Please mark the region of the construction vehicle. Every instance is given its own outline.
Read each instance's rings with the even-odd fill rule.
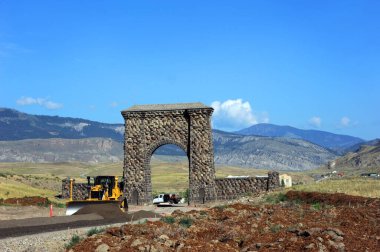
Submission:
[[[71,215],[75,213],[82,208],[86,206],[108,204],[114,205],[120,208],[125,211],[128,207],[128,203],[126,198],[123,198],[123,182],[118,182],[118,176],[99,176],[93,177],[93,183],[91,183],[91,177],[88,176],[87,179],[88,183],[87,184],[88,196],[83,200],[73,200],[73,181],[74,180],[70,179],[70,200],[66,204],[66,215]]]

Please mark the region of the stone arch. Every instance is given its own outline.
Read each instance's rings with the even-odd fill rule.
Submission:
[[[184,143],[168,138],[163,138],[155,142],[148,147],[146,151],[145,158],[145,163],[150,162],[150,159],[153,153],[160,147],[164,145],[171,144],[175,145],[182,149],[186,154],[187,157],[188,155],[187,145],[184,144]]]
[[[186,145],[180,142],[173,140],[169,138],[163,138],[150,145],[147,149],[145,154],[144,169],[146,184],[146,189],[144,189],[148,192],[152,192],[151,171],[150,161],[153,154],[156,150],[162,146],[169,144],[172,144],[177,146],[186,153],[186,156],[189,161],[188,153]],[[152,197],[149,194],[148,197]]]
[[[153,152],[162,145],[169,144],[175,144],[185,151],[189,162],[189,202],[194,203],[199,202],[199,188],[204,188],[205,192],[204,200],[211,200],[215,198],[215,175],[211,126],[211,116],[213,109],[200,103],[191,103],[187,104],[145,105],[140,105],[134,106],[122,112],[125,122],[124,160],[125,188],[125,196],[130,199],[135,189],[138,192],[139,204],[148,203],[152,203],[152,187],[151,182],[150,159]]]

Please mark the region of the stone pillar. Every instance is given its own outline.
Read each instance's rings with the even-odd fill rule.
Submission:
[[[188,110],[189,118],[189,147],[190,191],[189,203],[202,203],[206,201],[214,200],[216,196],[215,175],[213,148],[213,143],[212,139],[210,117],[213,111],[212,109],[203,109],[201,110]]]
[[[271,171],[269,172],[268,173],[268,178],[267,191],[270,190],[271,190],[280,186],[279,173],[276,171]]]

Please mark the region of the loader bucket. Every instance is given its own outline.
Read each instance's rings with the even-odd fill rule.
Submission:
[[[91,206],[107,205],[111,205],[115,207],[120,209],[121,202],[116,200],[83,200],[79,201],[70,201],[66,203],[66,215],[72,215],[79,211],[81,209],[85,207],[86,207],[87,212],[89,209],[91,212]]]

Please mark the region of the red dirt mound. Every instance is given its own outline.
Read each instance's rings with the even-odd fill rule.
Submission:
[[[33,197],[15,198],[10,198],[2,200],[0,203],[5,204],[15,205],[30,206],[47,206],[51,203],[50,202],[47,197],[45,198],[37,196],[31,196]]]
[[[378,199],[347,195],[342,193],[335,193],[333,194],[329,193],[309,192],[293,191],[289,191],[285,194],[288,200],[299,200],[306,203],[312,204],[317,202],[331,205],[339,206],[348,205],[359,205],[363,206],[370,205],[379,200]]]

